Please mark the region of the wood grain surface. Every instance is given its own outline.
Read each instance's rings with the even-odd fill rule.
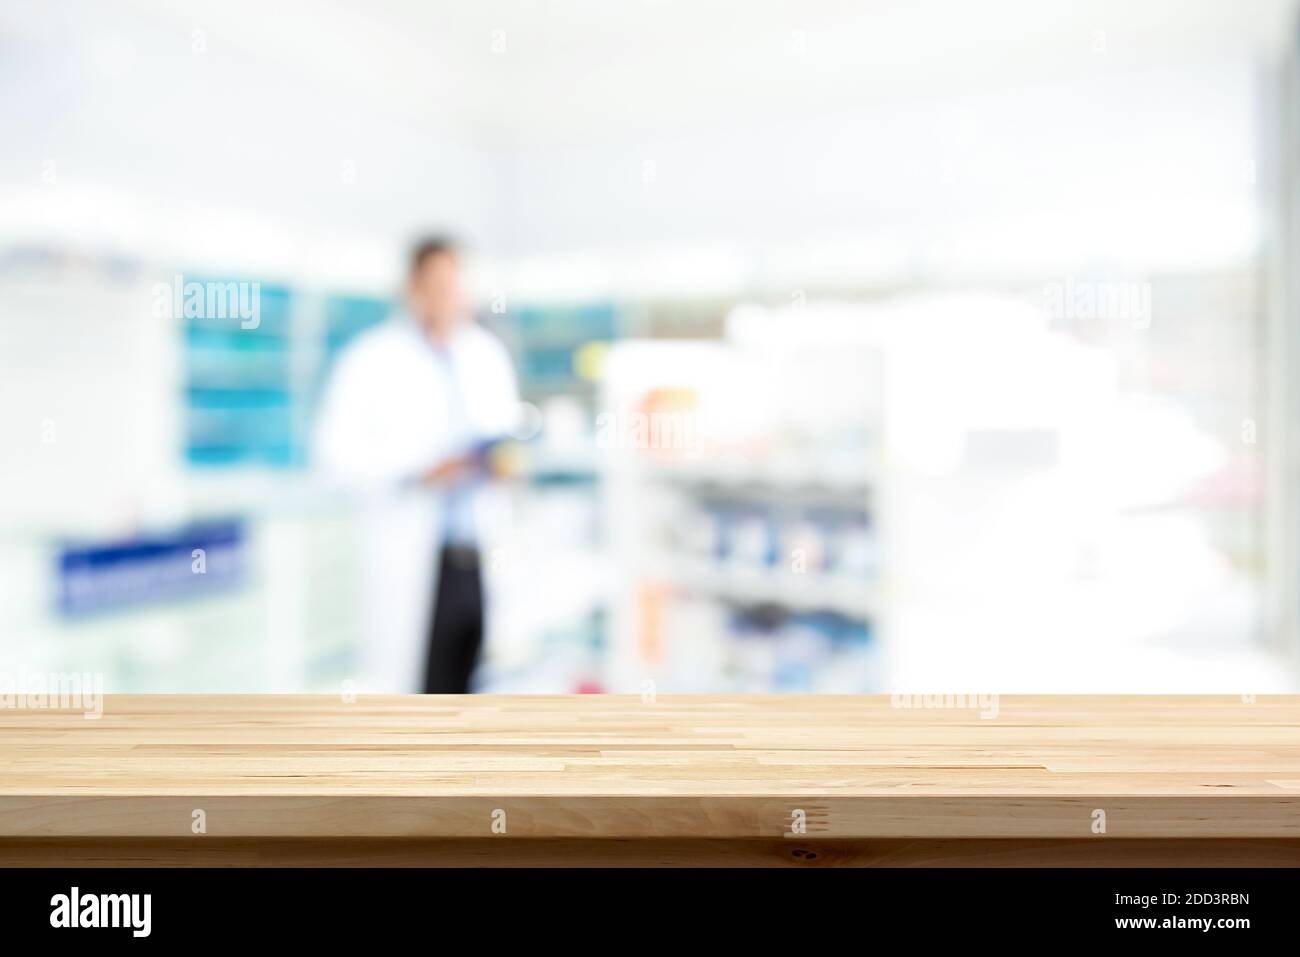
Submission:
[[[1001,697],[995,708],[900,707],[888,696],[661,697],[651,703],[632,696],[360,696],[354,703],[318,696],[109,696],[97,721],[74,711],[0,709],[0,839],[495,839],[1055,839],[1107,841],[1111,839],[1300,838],[1300,699],[1296,697]],[[204,833],[193,830],[200,811]]]

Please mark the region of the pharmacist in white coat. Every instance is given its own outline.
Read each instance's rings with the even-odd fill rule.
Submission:
[[[464,294],[460,253],[451,241],[431,238],[415,247],[410,264],[404,313],[363,334],[342,353],[328,385],[315,435],[318,465],[361,495],[361,523],[363,682],[367,691],[461,693],[468,691],[481,648],[485,620],[480,548],[486,529],[501,522],[501,500],[488,485],[487,449],[515,425],[519,407],[516,379],[507,352],[497,339],[473,320]]]

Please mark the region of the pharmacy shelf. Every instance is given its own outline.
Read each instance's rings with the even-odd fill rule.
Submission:
[[[843,466],[819,468],[798,461],[756,464],[739,461],[649,467],[643,471],[643,480],[680,488],[702,498],[724,498],[754,502],[868,512],[873,498],[872,490],[878,486],[877,467],[865,463],[856,468]]]
[[[811,571],[804,573],[723,563],[675,554],[660,556],[642,567],[641,578],[664,582],[679,591],[708,595],[729,603],[752,606],[778,606],[792,611],[831,612],[855,619],[870,620],[880,613],[881,605],[876,584],[840,574]]]
[[[831,688],[855,693],[882,687],[882,623],[885,613],[876,558],[886,553],[876,536],[882,499],[881,415],[877,356],[866,349],[817,351],[817,343],[804,343],[798,363],[790,364],[785,354],[734,342],[620,342],[609,352],[599,409],[617,420],[658,413],[695,415],[691,445],[599,448],[606,521],[615,562],[630,572],[618,583],[611,606],[608,682],[613,691],[633,690],[646,681],[688,690],[807,691]]]

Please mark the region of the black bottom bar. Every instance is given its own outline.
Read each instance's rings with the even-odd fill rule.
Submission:
[[[487,946],[515,933],[535,946],[600,948],[625,945],[675,947],[714,939],[818,947],[837,939],[860,942],[862,948],[905,943],[995,947],[1007,943],[1075,943],[1100,938],[1144,944],[1201,940],[1225,947],[1293,933],[1297,928],[1293,873],[1284,869],[997,869],[866,870],[846,868],[774,869],[285,869],[267,868],[75,869],[10,869],[0,873],[0,912],[7,939],[73,943],[269,943],[342,945],[468,939]]]

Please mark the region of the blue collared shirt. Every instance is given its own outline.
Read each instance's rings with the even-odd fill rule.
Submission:
[[[446,346],[434,343],[431,347],[446,373],[442,377],[447,415],[446,430],[456,454],[467,454],[474,445],[474,431],[466,404],[462,379],[463,370],[458,369],[455,351]],[[447,490],[444,500],[443,543],[448,544],[472,546],[477,545],[478,537],[474,511],[474,488],[478,479],[466,478],[453,483]]]

